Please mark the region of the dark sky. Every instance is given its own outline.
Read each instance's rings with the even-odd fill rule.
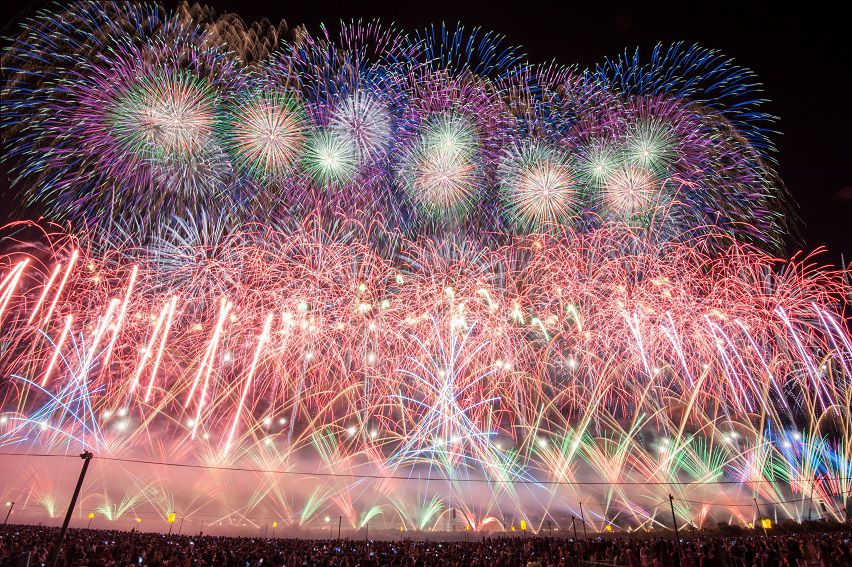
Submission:
[[[551,60],[588,66],[628,48],[639,47],[646,51],[657,42],[684,41],[718,49],[755,71],[765,86],[765,96],[772,101],[765,109],[781,118],[777,124],[778,169],[797,202],[804,250],[829,246],[824,261],[839,262],[841,254],[852,257],[852,59],[847,16],[826,7],[836,3],[792,2],[790,7],[754,4],[744,1],[734,4],[704,1],[686,1],[668,6],[658,2],[644,2],[621,6],[607,0],[546,2],[516,1],[469,2],[455,1],[338,2],[327,0],[291,1],[208,0],[218,12],[236,12],[246,20],[286,20],[291,28],[302,23],[315,32],[320,22],[335,23],[338,19],[378,18],[410,30],[432,23],[461,21],[467,26],[481,26],[505,35],[513,43],[523,46],[533,63]],[[6,35],[15,30],[20,18],[46,2],[6,2],[0,19]],[[0,188],[8,192],[8,164],[2,164]]]

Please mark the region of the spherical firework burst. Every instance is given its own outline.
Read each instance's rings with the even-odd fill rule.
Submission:
[[[107,226],[128,207],[156,214],[192,203],[204,203],[232,185],[234,170],[213,136],[217,99],[239,81],[241,72],[224,47],[206,42],[204,28],[177,15],[168,15],[146,5],[78,2],[60,14],[41,14],[3,55],[20,70],[12,82],[17,85],[3,100],[3,108],[24,121],[11,127],[26,126],[14,144],[23,157],[21,171],[26,171],[28,199],[51,209],[58,218],[84,219]],[[72,35],[60,30],[72,29]]]
[[[281,89],[259,88],[242,95],[232,102],[224,113],[221,122],[223,144],[228,150],[237,166],[264,183],[280,182],[289,174],[293,174],[302,156],[309,127],[302,107],[294,93]]]
[[[606,213],[620,220],[646,218],[664,204],[660,183],[651,172],[641,167],[630,165],[624,165],[611,172],[607,177],[601,191],[601,195]]]
[[[349,139],[354,148],[356,162],[359,166],[384,157],[390,145],[392,132],[392,119],[386,107],[370,93],[358,91],[340,102],[331,112],[329,118],[329,130],[344,139]]]
[[[458,114],[448,113],[432,117],[424,126],[417,140],[402,159],[399,171],[400,181],[410,198],[427,214],[438,217],[464,215],[476,200],[482,183],[482,173],[478,166],[477,155],[480,150],[479,140],[476,130],[467,118]]]
[[[352,179],[357,170],[357,156],[356,145],[351,138],[330,130],[320,130],[311,134],[306,144],[303,162],[303,166],[307,174],[319,185],[325,187],[337,186],[346,183]]]
[[[593,193],[604,186],[609,178],[620,168],[623,162],[623,155],[611,143],[593,142],[579,152],[577,169],[587,191]]]
[[[108,114],[109,129],[116,139],[121,151],[135,158],[139,163],[148,165],[159,189],[181,195],[191,195],[215,189],[222,178],[222,171],[217,171],[215,161],[223,159],[212,146],[215,104],[213,91],[203,80],[184,73],[169,74],[144,78],[129,86],[126,91],[118,95]]]
[[[179,161],[198,152],[208,144],[212,132],[214,103],[212,94],[205,84],[187,75],[180,74],[145,79],[131,86],[116,102],[115,108],[110,110],[112,128],[126,151],[135,153],[144,159],[170,161]]]
[[[499,170],[502,197],[505,203],[510,221],[526,231],[540,230],[551,224],[565,225],[581,211],[581,197],[576,178],[570,159],[566,153],[537,143],[530,143],[512,152],[505,158]]]
[[[673,131],[671,127],[664,124],[658,124],[646,122],[633,126],[628,134],[628,138],[625,144],[626,155],[625,161],[663,177],[667,175],[668,170],[677,156]]]

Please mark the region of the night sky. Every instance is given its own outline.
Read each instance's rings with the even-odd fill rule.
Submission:
[[[440,21],[483,27],[505,35],[510,42],[523,46],[531,62],[557,61],[586,67],[629,48],[639,47],[647,53],[656,42],[683,41],[721,50],[755,72],[764,85],[764,96],[772,101],[764,109],[779,117],[776,137],[778,170],[796,201],[802,240],[790,242],[790,250],[829,247],[822,261],[839,263],[841,256],[852,257],[852,60],[847,17],[815,3],[794,2],[791,7],[757,6],[744,2],[726,6],[718,2],[684,2],[668,6],[655,2],[623,7],[604,1],[539,3],[527,1],[456,2],[372,2],[212,0],[204,2],[219,11],[236,12],[248,21],[265,18],[276,22],[284,18],[291,28],[302,23],[315,32],[320,22],[332,24],[339,20],[380,18],[410,31]],[[22,19],[49,2],[7,2],[0,10],[3,36],[15,33]],[[0,203],[9,203],[12,192],[5,156],[0,168]],[[0,220],[25,216],[0,204]]]

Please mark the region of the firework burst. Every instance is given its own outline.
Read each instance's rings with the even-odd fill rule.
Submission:
[[[564,225],[571,222],[581,209],[581,198],[576,177],[571,162],[566,154],[538,144],[529,144],[508,155],[500,167],[502,198],[506,200],[511,221],[522,226],[528,231],[541,229],[549,224]]]
[[[284,90],[261,89],[251,91],[237,98],[225,113],[221,121],[223,144],[233,156],[236,165],[265,184],[280,182],[289,174],[294,173],[303,154],[308,128],[305,114],[295,95]]]
[[[459,509],[473,530],[570,517],[581,498],[594,524],[647,529],[661,522],[657,503],[674,493],[687,517],[745,522],[740,501],[757,497],[780,517],[802,519],[804,493],[816,494],[839,519],[852,472],[849,273],[815,265],[811,257],[776,259],[791,225],[784,190],[772,167],[772,147],[753,76],[715,52],[678,45],[619,57],[588,70],[530,63],[493,33],[441,26],[411,35],[375,23],[343,24],[339,34],[251,25],[188,4],[168,13],[145,3],[73,2],[67,9],[37,14],[3,52],[2,129],[24,199],[67,225],[12,223],[0,244],[0,444],[55,452],[84,446],[104,457],[216,467],[216,471],[191,477],[151,463],[144,481],[122,469],[100,473],[95,509],[114,522],[133,508],[246,518],[285,514],[304,529],[328,510],[358,528],[383,517],[386,524],[442,530]],[[59,490],[53,478],[15,462],[9,479],[32,479],[32,498],[52,516]],[[313,475],[307,490],[258,471],[259,482],[232,482],[223,467]]]
[[[441,114],[431,120],[402,161],[399,174],[402,184],[412,200],[430,215],[439,216],[463,215],[474,204],[479,192],[481,180],[481,172],[476,161],[479,150],[479,140],[475,129],[465,117],[455,114]]]

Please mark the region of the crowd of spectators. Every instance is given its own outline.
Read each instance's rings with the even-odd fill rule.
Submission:
[[[673,538],[651,537],[618,537],[578,539],[547,537],[495,537],[453,542],[399,540],[393,541],[289,539],[172,535],[153,533],[79,529],[69,531],[57,564],[61,567],[213,567],[315,567],[433,566],[472,567],[581,567],[602,565],[632,567],[677,567],[679,560],[682,567],[852,567],[852,532],[821,532],[763,536],[693,536],[680,540],[680,551]],[[57,528],[11,524],[0,531],[0,566],[38,567],[47,564],[50,550],[58,534]]]

